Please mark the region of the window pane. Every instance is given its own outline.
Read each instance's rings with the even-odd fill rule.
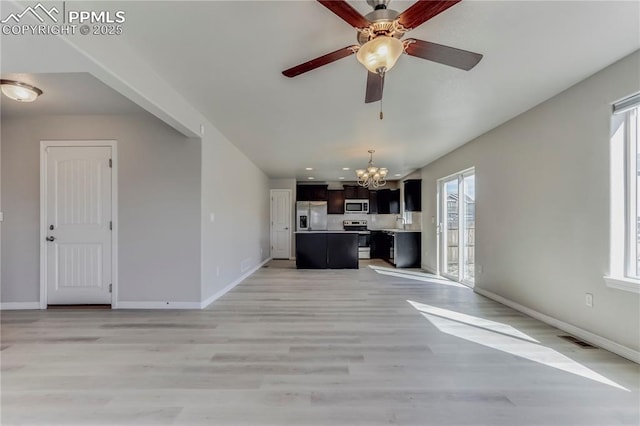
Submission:
[[[456,179],[446,182],[444,186],[445,190],[446,210],[446,216],[444,238],[446,242],[446,249],[444,254],[445,258],[445,273],[457,277],[458,277],[459,252],[458,231],[459,226],[458,217],[458,200],[459,196],[458,185],[458,179]]]
[[[464,222],[463,227],[464,267],[464,273],[463,278],[468,281],[474,282],[475,258],[475,175],[465,176],[463,185],[464,189]]]

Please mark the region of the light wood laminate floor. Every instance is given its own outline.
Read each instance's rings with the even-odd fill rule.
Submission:
[[[84,310],[4,311],[1,318],[1,424],[80,424],[137,425],[150,424],[257,425],[640,425],[640,366],[601,349],[584,349],[558,337],[562,332],[458,286],[442,281],[381,274],[366,266],[358,270],[299,271],[289,261],[273,261],[203,311],[155,310],[88,311]]]

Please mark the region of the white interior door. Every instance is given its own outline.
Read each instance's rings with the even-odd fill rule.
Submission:
[[[271,190],[271,258],[289,259],[291,250],[291,218],[292,214],[291,195],[291,190]]]
[[[47,304],[111,304],[112,252],[112,233],[111,229],[112,213],[112,175],[111,162],[112,148],[103,146],[49,146],[44,150],[46,171],[44,184],[45,216],[43,223],[46,228],[45,264],[46,296]]]

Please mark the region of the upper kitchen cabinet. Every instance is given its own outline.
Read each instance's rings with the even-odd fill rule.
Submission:
[[[411,179],[404,181],[404,199],[405,211],[421,211],[421,179]]]
[[[377,198],[378,214],[400,214],[400,190],[398,189],[390,190],[392,189],[383,189],[377,191]]]
[[[345,196],[343,190],[328,190],[328,214],[344,214],[344,204]]]
[[[296,189],[297,193],[296,201],[328,201],[328,185],[297,185]]]
[[[361,186],[353,185],[344,185],[344,195],[346,200],[353,199],[369,199],[369,189]]]
[[[377,214],[378,212],[378,200],[377,191],[373,190],[369,190],[369,214]]]

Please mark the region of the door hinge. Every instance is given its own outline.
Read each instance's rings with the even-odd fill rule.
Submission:
[[[112,230],[113,229],[112,225],[112,221],[110,221],[109,224],[109,229]]]
[[[109,167],[112,168],[113,162],[111,158],[109,160]]]
[[[112,293],[112,288],[113,284],[109,284],[109,293]]]

